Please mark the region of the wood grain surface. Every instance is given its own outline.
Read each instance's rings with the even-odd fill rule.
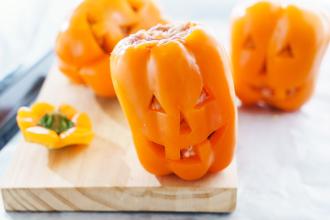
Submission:
[[[235,160],[226,170],[220,173],[209,175],[199,181],[189,182],[181,180],[173,175],[162,177],[157,177],[145,171],[138,161],[132,141],[130,132],[125,118],[116,99],[103,99],[95,96],[87,87],[71,83],[54,67],[49,74],[38,99],[42,101],[46,101],[56,105],[64,103],[76,106],[79,111],[87,112],[91,117],[96,135],[92,143],[88,146],[74,146],[56,150],[49,150],[37,144],[28,143],[23,140],[19,142],[16,154],[8,171],[1,183],[1,191],[6,210],[13,211],[165,211],[200,212],[230,212],[234,210],[236,205],[237,180]]]

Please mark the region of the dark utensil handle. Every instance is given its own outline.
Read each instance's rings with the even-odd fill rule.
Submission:
[[[14,72],[8,75],[5,79],[0,82],[0,149],[2,149],[9,140],[14,136],[18,129],[16,122],[16,113],[19,107],[28,105],[35,100],[37,96],[42,85],[46,75],[53,61],[54,57],[53,51],[51,51],[46,54],[37,62],[29,68],[20,68]]]

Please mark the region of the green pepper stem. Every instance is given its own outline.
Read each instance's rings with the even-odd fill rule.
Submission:
[[[46,114],[41,118],[38,124],[38,125],[43,127],[54,131],[58,134],[59,134],[73,127],[74,125],[74,123],[64,115],[57,112],[53,112],[55,113]]]

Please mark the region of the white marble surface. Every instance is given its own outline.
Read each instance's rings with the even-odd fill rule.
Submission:
[[[275,219],[328,219],[330,215],[330,80],[330,51],[327,56],[323,63],[316,93],[312,100],[303,107],[300,111],[291,113],[283,113],[254,109],[239,109],[239,134],[237,150],[237,156],[239,183],[237,210],[233,213],[220,215],[210,214],[136,213],[8,213],[3,210],[2,202],[0,198],[0,220],[19,219],[52,219],[56,220],[79,219],[153,219]],[[202,0],[204,1],[192,0],[188,6],[185,0],[162,0],[162,4],[169,17],[179,20],[198,20],[208,24],[220,41],[228,45],[228,17],[233,1]],[[47,0],[48,3],[40,4],[44,7],[40,16],[48,18],[39,30],[45,34],[33,34],[31,39],[39,35],[40,41],[36,41],[28,47],[36,47],[35,51],[42,51],[52,47],[54,36],[61,22],[75,3],[64,0]],[[11,158],[15,151],[15,144],[20,137],[19,134],[11,143],[0,152],[0,179],[10,162]],[[27,1],[16,0],[10,1],[0,0],[0,7],[3,8],[3,4],[15,4],[10,2],[23,2],[28,7]],[[329,2],[325,0],[320,3],[329,8]],[[46,2],[46,0],[32,0],[29,2]],[[3,25],[0,14],[0,30]]]

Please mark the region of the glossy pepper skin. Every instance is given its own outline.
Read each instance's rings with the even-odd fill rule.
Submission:
[[[58,108],[57,113],[62,115],[66,117],[72,124],[72,126],[66,130],[60,133],[42,126],[41,127],[40,122],[45,115],[54,113],[56,110],[54,106],[44,102],[37,102],[31,106],[31,108],[26,107],[22,107],[18,110],[17,117],[17,122],[20,129],[24,137],[27,141],[41,144],[45,146],[50,149],[55,149],[60,148],[71,145],[80,144],[88,144],[92,141],[94,134],[93,134],[91,121],[86,113],[80,113],[75,110],[72,106],[66,105],[62,105]]]
[[[235,88],[238,96],[244,105],[252,105],[263,103],[282,110],[289,111],[299,109],[312,95],[315,88],[317,73],[329,39],[329,24],[323,15],[317,12],[309,10],[293,5],[289,5],[285,6],[266,1],[261,1],[247,7],[240,7],[235,11],[232,24],[231,41]]]
[[[77,8],[74,12],[65,28],[59,34],[56,43],[56,50],[60,70],[74,82],[88,85],[98,96],[111,97],[115,96],[110,75],[109,56],[114,46],[119,40],[136,31],[141,29],[148,28],[163,21],[158,9],[152,0],[84,0]]]
[[[173,173],[185,180],[194,180],[200,178],[209,172],[214,172],[222,170],[230,164],[233,156],[236,138],[236,110],[234,102],[234,89],[227,58],[224,51],[208,33],[201,26],[191,23],[179,25],[159,25],[146,31],[141,31],[124,39],[118,43],[111,56],[111,66],[112,78],[117,96],[129,123],[139,159],[145,169],[156,175],[164,175]]]

